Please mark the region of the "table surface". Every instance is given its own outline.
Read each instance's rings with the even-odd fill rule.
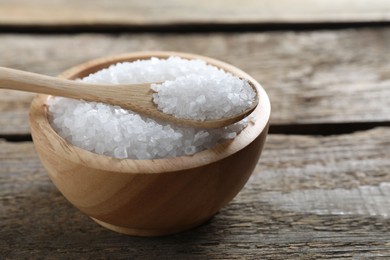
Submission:
[[[252,1],[248,0],[234,1],[210,0],[206,2],[198,1],[88,1],[10,0],[0,2],[0,66],[9,67],[53,75],[81,62],[107,55],[146,50],[170,50],[195,53],[221,59],[243,69],[261,82],[271,98],[272,112],[270,132],[261,158],[251,178],[236,198],[202,226],[180,234],[155,238],[139,238],[118,234],[100,227],[68,203],[47,177],[32,144],[27,118],[31,94],[0,89],[0,259],[113,259],[117,258],[164,259],[268,259],[301,258],[305,259],[328,258],[390,258],[390,3],[386,0],[367,1],[337,0],[330,1],[318,0],[315,6],[308,0]]]

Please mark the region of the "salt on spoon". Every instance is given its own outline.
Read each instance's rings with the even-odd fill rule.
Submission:
[[[18,90],[52,95],[78,99],[83,99],[87,101],[96,101],[119,106],[125,109],[129,109],[140,114],[156,119],[180,125],[202,128],[218,128],[230,125],[241,120],[250,114],[256,107],[258,103],[258,99],[256,89],[252,86],[254,97],[243,112],[225,117],[202,118],[198,119],[188,118],[180,118],[168,113],[173,113],[176,111],[160,111],[154,103],[153,98],[154,91],[150,87],[151,83],[135,84],[112,84],[108,85],[100,84],[87,84],[82,82],[62,79],[8,68],[0,67],[0,88]],[[164,87],[160,88],[155,84],[154,89],[157,91],[164,90]],[[159,98],[155,98],[158,103]]]

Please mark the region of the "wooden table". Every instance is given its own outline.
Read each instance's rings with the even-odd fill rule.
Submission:
[[[242,68],[261,82],[269,94],[273,106],[270,133],[261,159],[249,182],[237,197],[206,224],[185,233],[160,238],[137,238],[114,233],[99,226],[68,203],[50,182],[34,150],[27,121],[30,94],[4,90],[0,91],[0,259],[110,259],[121,258],[136,259],[274,259],[355,258],[390,258],[390,26],[390,4],[387,0],[365,1],[340,0],[316,2],[315,7],[310,0],[249,1],[232,1],[213,0],[207,1],[148,1],[32,1],[15,1],[0,1],[0,65],[53,75],[83,61],[111,54],[144,50],[171,50],[196,53],[221,59]]]

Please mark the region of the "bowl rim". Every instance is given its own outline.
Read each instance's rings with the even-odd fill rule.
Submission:
[[[226,140],[217,144],[211,148],[201,151],[189,156],[185,155],[177,157],[141,160],[128,158],[122,159],[112,157],[98,154],[85,150],[74,145],[62,138],[52,127],[49,122],[46,101],[51,96],[41,94],[37,95],[33,101],[30,110],[30,124],[38,127],[41,131],[35,133],[51,141],[51,147],[56,151],[66,151],[63,155],[69,160],[78,162],[90,168],[94,169],[127,173],[149,174],[154,173],[173,172],[200,167],[210,164],[225,158],[239,151],[254,141],[263,131],[267,131],[270,118],[271,108],[270,102],[267,94],[261,85],[247,73],[232,65],[219,60],[197,54],[167,51],[142,51],[109,56],[88,61],[72,67],[59,75],[60,78],[75,79],[80,74],[85,76],[116,63],[146,59],[153,57],[162,58],[167,58],[171,56],[178,56],[185,59],[199,59],[203,60],[208,64],[215,66],[233,74],[251,81],[258,91],[259,99],[259,105],[252,113],[255,117],[234,139]]]

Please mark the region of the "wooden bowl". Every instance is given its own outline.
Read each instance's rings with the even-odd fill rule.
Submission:
[[[226,141],[210,149],[192,155],[173,158],[149,160],[117,159],[83,150],[67,142],[54,131],[48,120],[46,101],[49,96],[40,94],[33,100],[30,110],[30,121],[32,137],[39,156],[50,178],[63,195],[75,206],[102,226],[118,232],[138,236],[153,236],[170,234],[190,229],[206,221],[236,196],[247,181],[255,167],[260,155],[266,138],[270,113],[270,105],[268,97],[263,88],[250,76],[236,67],[214,59],[192,54],[172,52],[138,52],[94,60],[74,67],[61,74],[62,78],[73,79],[84,77],[114,63],[154,57],[166,58],[173,55],[189,59],[201,59],[240,77],[250,80],[256,87],[259,94],[259,105],[253,113],[255,118],[235,139]]]

